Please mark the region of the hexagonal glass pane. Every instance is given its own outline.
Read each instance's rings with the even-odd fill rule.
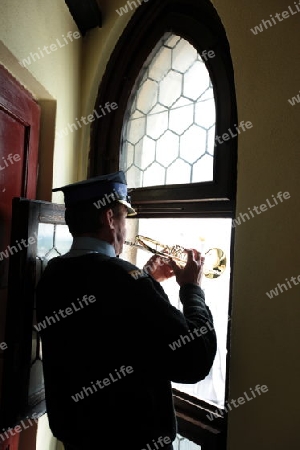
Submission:
[[[167,174],[167,184],[187,184],[191,182],[191,166],[182,160],[181,159],[177,159],[168,169]]]
[[[146,80],[141,87],[138,93],[136,107],[137,105],[137,109],[143,113],[147,114],[157,102],[157,100],[158,92],[157,94],[158,84],[154,81],[150,80]]]
[[[201,156],[205,154],[206,148],[206,131],[199,127],[193,124],[181,137],[180,146],[180,156],[186,161],[192,164],[198,160]]]
[[[169,107],[173,104],[180,98],[182,90],[182,79],[183,75],[173,71],[167,74],[164,78],[160,84],[159,93],[159,102],[165,106]]]
[[[166,47],[174,48],[180,40],[181,39],[180,36],[175,35],[171,34],[169,38],[166,39],[165,44]]]
[[[137,145],[136,143],[135,150],[135,158],[134,162],[136,166],[142,170],[146,169],[153,161],[155,158],[155,152],[156,142],[152,139],[147,136],[145,136],[142,140],[141,139]]]
[[[166,167],[172,163],[178,157],[179,143],[179,137],[175,134],[168,130],[159,140],[157,143],[156,158],[159,163]]]
[[[165,170],[162,166],[157,163],[153,163],[150,167],[145,170],[144,175],[144,185],[147,186],[164,185],[165,183]]]
[[[131,166],[126,172],[126,179],[127,183],[130,188],[137,188],[141,186],[143,186],[143,171],[134,166]]]
[[[54,245],[54,226],[53,224],[49,224],[39,223],[38,230],[37,252],[37,257],[45,257],[45,256]]]
[[[184,39],[180,39],[180,40],[174,49],[173,52],[172,68],[181,72],[181,73],[185,73],[189,68],[197,59],[197,51],[189,42]]]
[[[202,100],[198,101],[195,107],[195,122],[199,125],[208,129],[214,125],[215,123],[216,118],[215,103],[213,98],[212,98],[208,100]]]
[[[214,92],[207,68],[197,51],[187,40],[175,34],[168,32],[160,40],[147,59],[136,82],[136,87],[129,99],[123,126],[123,141],[121,150],[120,167],[126,174],[129,187],[140,187],[167,184],[178,184],[213,180],[214,135],[216,115],[215,110]]]
[[[134,161],[134,147],[131,143],[127,142],[124,142],[124,150],[126,154],[126,157],[122,156],[124,160],[122,165],[128,170],[132,165]]]
[[[173,442],[173,446],[174,450],[201,450],[201,446],[191,441],[186,438],[181,436],[182,435],[177,434],[175,441]]]
[[[194,105],[190,105],[181,107],[174,109],[170,111],[170,117],[169,126],[170,130],[171,130],[181,135],[184,132],[193,124],[194,110]]]
[[[208,154],[213,156],[214,155],[214,151],[216,144],[215,129],[215,125],[213,125],[207,132],[207,147],[206,149]]]
[[[128,121],[128,129],[127,138],[128,142],[129,142],[134,145],[135,144],[145,135],[146,127],[146,119],[144,118],[139,118],[141,119],[136,119]]]
[[[73,240],[72,236],[70,233],[67,225],[56,225],[54,244],[55,244],[55,247],[60,254],[64,254],[68,252],[70,249],[72,244],[72,240]]]
[[[184,87],[183,92],[185,96],[193,100],[197,100],[201,95],[204,92],[209,88],[209,74],[206,67],[204,63],[198,61],[184,74]]]
[[[167,73],[171,68],[171,62],[172,54],[171,49],[168,49],[164,47],[162,47],[160,51],[158,53],[154,58],[153,63],[149,68],[148,74],[149,78],[159,82]]]
[[[196,182],[197,180],[201,179],[201,181],[209,181],[213,180],[213,170],[212,157],[208,155],[204,155],[198,162],[194,164],[193,169],[193,177],[192,182]]]
[[[152,138],[154,139],[158,139],[168,128],[168,112],[160,112],[162,113],[152,114],[147,117],[147,135]]]

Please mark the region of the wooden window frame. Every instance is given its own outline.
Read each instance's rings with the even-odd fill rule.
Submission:
[[[33,341],[33,333],[35,302],[35,289],[39,276],[36,260],[37,252],[37,240],[32,244],[28,245],[10,256],[9,265],[8,301],[6,315],[6,322],[5,341],[8,347],[4,354],[4,358],[0,415],[1,430],[18,425],[21,421],[39,416],[46,412],[45,393],[43,389],[31,398],[29,394],[29,386],[31,370],[31,360]],[[27,242],[30,237],[37,236],[39,223],[65,225],[64,213],[65,209],[64,205],[36,200],[31,200],[16,196],[12,201],[11,245],[23,240]]]
[[[116,110],[93,122],[91,133],[91,144],[89,162],[89,177],[119,170],[120,156],[120,146],[124,117],[127,111],[127,103],[134,88],[139,72],[155,46],[165,32],[170,31],[187,39],[200,53],[204,50],[213,50],[216,57],[207,59],[206,64],[213,85],[216,105],[216,136],[221,136],[229,130],[235,131],[237,124],[237,113],[234,83],[234,75],[229,46],[223,26],[215,10],[209,1],[185,0],[153,0],[140,6],[132,17],[119,40],[112,54],[100,85],[95,105],[95,111],[107,102],[115,102],[119,106]],[[160,214],[162,203],[165,207],[164,214],[169,210],[171,215],[178,213],[189,214],[204,214],[211,213],[220,217],[231,217],[235,203],[237,152],[237,136],[222,144],[216,142],[214,161],[214,181],[197,183],[149,187],[134,189],[131,193],[132,201],[140,214]]]
[[[88,178],[119,170],[123,125],[129,99],[136,86],[136,81],[143,65],[147,61],[160,38],[168,31],[180,35],[191,43],[201,55],[202,50],[213,50],[216,56],[205,61],[213,85],[216,107],[216,136],[221,136],[231,130],[235,130],[238,123],[233,64],[232,63],[230,49],[225,30],[215,8],[209,0],[153,0],[138,7],[118,41],[107,65],[106,70],[100,84],[95,105],[96,111],[107,102],[115,102],[119,106],[116,110],[93,122],[91,132]],[[222,144],[216,142],[214,158],[214,180],[210,182],[136,188],[130,190],[131,201],[138,213],[137,218],[202,217],[233,218],[235,213],[237,166],[237,150],[238,138],[235,137]],[[178,433],[200,445],[202,450],[226,450],[227,420],[227,413],[217,414],[216,407],[173,388],[173,395],[178,424]],[[228,396],[229,351],[228,350],[225,400]],[[230,260],[233,265],[233,251],[234,231],[233,229]],[[231,309],[232,276],[230,282],[229,316]],[[228,327],[227,348],[230,349],[230,327]],[[207,417],[209,413],[215,417],[211,422]]]

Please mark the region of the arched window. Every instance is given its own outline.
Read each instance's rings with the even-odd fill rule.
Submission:
[[[124,122],[121,151],[122,159],[119,166],[126,172],[128,185],[134,188],[159,185],[184,184],[195,182],[213,181],[213,163],[215,140],[215,106],[214,93],[211,80],[203,58],[209,58],[207,52],[202,57],[192,45],[185,39],[171,32],[166,32],[155,47],[140,73],[134,89],[129,100]],[[210,50],[210,55],[214,58],[214,52]]]
[[[223,250],[227,258],[224,274],[216,279],[205,278],[203,286],[207,302],[213,312],[218,340],[218,355],[208,378],[195,385],[172,385],[180,435],[200,445],[202,450],[225,448],[227,416],[226,412],[227,384],[230,356],[229,349],[230,331],[229,327],[233,236],[231,223],[235,209],[236,180],[237,118],[233,68],[226,33],[216,10],[208,0],[152,0],[138,7],[119,40],[111,57],[100,85],[95,110],[110,102],[115,102],[119,107],[93,123],[91,143],[89,177],[121,169],[125,171],[133,203],[139,216],[130,220],[129,239],[133,241],[137,234],[145,235],[166,244],[198,247],[206,251],[213,247]],[[124,257],[141,266],[150,257],[133,247],[125,251]],[[172,280],[164,286],[173,304],[180,308]],[[221,139],[226,134],[229,138]]]

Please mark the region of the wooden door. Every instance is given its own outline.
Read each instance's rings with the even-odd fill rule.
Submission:
[[[26,244],[18,243],[16,250],[12,247],[11,238],[12,200],[15,197],[24,197],[35,200],[36,192],[38,165],[38,151],[40,120],[40,107],[33,97],[4,67],[0,65],[0,343],[5,342],[5,333],[8,285],[9,260],[13,253],[20,250]],[[10,445],[10,450],[17,449],[18,435],[1,443],[4,449]],[[3,358],[6,350],[0,352],[0,380],[1,384],[0,395],[0,403],[3,394],[2,389]]]

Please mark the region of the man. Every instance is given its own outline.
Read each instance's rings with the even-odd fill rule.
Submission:
[[[41,330],[46,401],[49,424],[54,435],[64,443],[66,450],[93,450],[102,449],[104,445],[111,450],[129,449],[136,450],[161,448],[170,450],[177,431],[172,397],[171,382],[186,383],[195,383],[205,378],[211,369],[216,352],[216,336],[213,326],[213,319],[204,299],[204,294],[200,286],[204,259],[195,249],[187,250],[189,260],[183,269],[171,260],[166,261],[154,255],[145,266],[148,270],[141,270],[120,258],[126,235],[126,217],[137,214],[128,200],[125,174],[121,171],[56,189],[65,192],[65,219],[74,240],[68,254],[50,260],[37,286],[37,320],[45,325]],[[184,313],[173,307],[159,282],[175,275]],[[177,350],[170,344],[197,329],[192,340]],[[198,332],[202,326],[206,327],[207,333]]]

